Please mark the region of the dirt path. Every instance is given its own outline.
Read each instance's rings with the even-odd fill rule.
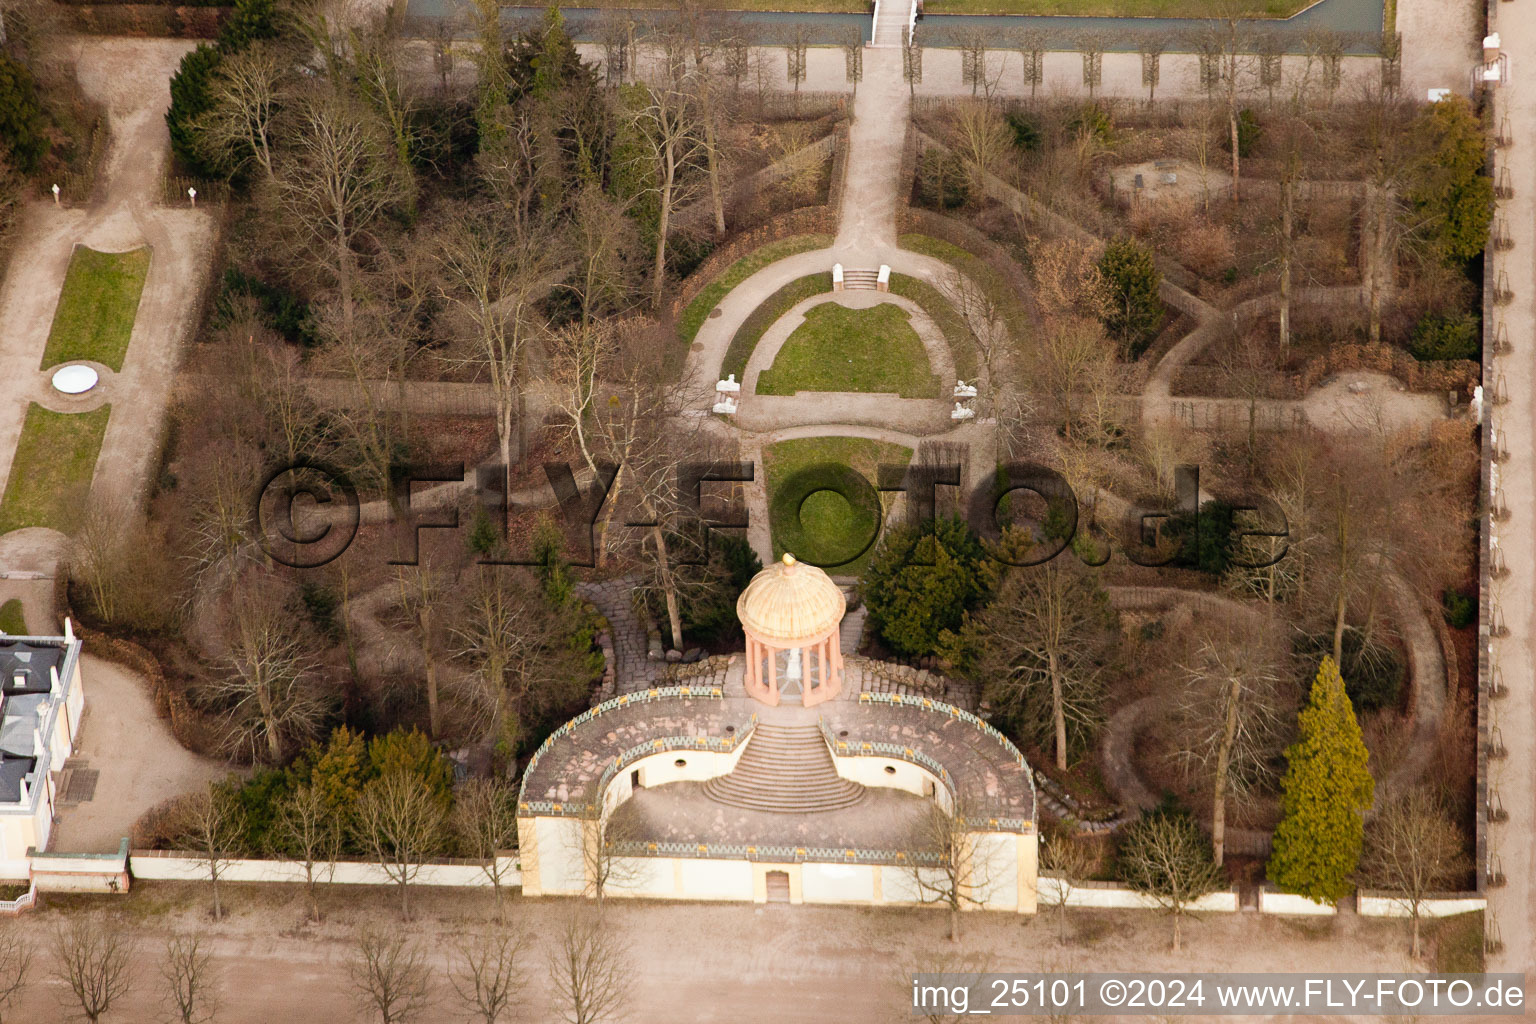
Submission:
[[[196,790],[233,770],[222,763],[190,753],[179,743],[166,722],[157,716],[146,680],[122,666],[85,654],[80,665],[86,693],[85,715],[70,767],[100,772],[90,801],[62,806],[48,849],[65,852],[114,852],[140,815],[159,803]]]
[[[1489,761],[1487,802],[1508,812],[1508,821],[1488,825],[1488,863],[1501,865],[1508,883],[1489,891],[1488,932],[1503,939],[1503,952],[1490,958],[1490,970],[1536,971],[1536,843],[1536,783],[1531,770],[1536,757],[1536,652],[1532,646],[1536,633],[1536,477],[1532,470],[1532,453],[1536,448],[1536,402],[1533,398],[1532,338],[1536,336],[1536,156],[1528,142],[1536,137],[1536,87],[1525,66],[1536,56],[1536,11],[1516,4],[1490,4],[1491,30],[1498,30],[1516,73],[1511,82],[1492,93],[1495,106],[1488,123],[1496,127],[1507,116],[1516,144],[1496,150],[1496,173],[1509,175],[1513,196],[1500,202],[1497,216],[1506,222],[1514,245],[1508,255],[1494,257],[1489,271],[1506,270],[1514,298],[1495,314],[1515,343],[1512,354],[1485,361],[1485,385],[1496,385],[1508,403],[1490,408],[1488,419],[1497,427],[1511,455],[1493,468],[1512,516],[1490,527],[1513,573],[1492,583],[1481,610],[1480,637],[1487,644],[1495,612],[1501,614],[1509,636],[1491,639],[1490,660],[1508,689],[1508,697],[1484,700],[1485,718],[1479,722],[1480,739],[1497,724],[1509,753],[1506,758]]]
[[[930,968],[951,952],[984,956],[992,970],[1326,971],[1335,966],[1338,948],[1349,946],[1353,970],[1403,970],[1403,925],[1345,915],[1329,921],[1299,923],[1255,914],[1209,915],[1185,927],[1185,953],[1172,955],[1166,919],[1147,913],[1072,911],[1067,920],[1067,943],[1060,944],[1052,920],[994,913],[966,914],[958,947],[944,940],[945,916],[941,911],[609,901],[605,929],[625,947],[635,991],[625,1024],[868,1024],[908,1020],[909,970]],[[321,926],[303,927],[299,887],[227,886],[232,913],[217,925],[206,920],[206,888],[156,883],[117,900],[105,897],[76,903],[118,908],[141,946],[133,990],[108,1019],[128,1022],[160,1019],[158,966],[165,938],[172,930],[204,930],[222,973],[221,1024],[313,1024],[360,1019],[345,971],[358,925],[399,928],[389,892],[352,888],[323,892],[328,918]],[[486,922],[492,913],[488,894],[423,890],[416,899],[423,912],[406,930],[427,948],[435,1000],[425,1021],[464,1020],[445,975],[456,966],[455,944]],[[525,965],[533,983],[514,1020],[548,1022],[560,1019],[549,997],[547,957],[572,900],[511,900],[507,918],[532,938]],[[58,1020],[61,988],[38,969],[15,1014],[19,1020]],[[48,908],[16,922],[29,935],[43,941],[59,915]]]
[[[93,493],[142,500],[159,451],[164,417],[182,345],[190,329],[211,257],[216,224],[208,211],[160,206],[160,183],[170,144],[163,116],[169,101],[169,78],[192,44],[175,40],[73,38],[60,45],[63,53],[75,66],[83,91],[106,107],[112,140],[99,175],[97,199],[86,209],[58,209],[50,203],[33,203],[23,214],[13,258],[0,294],[0,321],[8,325],[0,339],[0,480],[6,480],[28,402],[49,396],[40,364],[72,249],[78,244],[113,252],[150,246],[151,263],[121,374],[103,376],[94,400],[113,405],[93,483]]]
[[[1416,783],[1430,766],[1449,705],[1447,671],[1435,629],[1424,606],[1402,575],[1392,571],[1387,578],[1387,598],[1392,610],[1392,623],[1398,628],[1408,649],[1408,681],[1411,692],[1412,734],[1404,752],[1376,785],[1376,807]],[[1141,778],[1132,759],[1137,736],[1151,723],[1162,718],[1164,696],[1148,696],[1114,709],[1099,739],[1100,767],[1106,784],[1121,806],[1149,810],[1157,806],[1161,799]],[[1196,600],[1202,603],[1218,602],[1237,617],[1257,616],[1259,608],[1252,603],[1210,594],[1182,591],[1171,587],[1157,589],[1166,602]],[[1228,850],[1254,856],[1267,856],[1270,849],[1270,832],[1228,826]],[[1118,608],[1132,606],[1125,602],[1139,600],[1150,588],[1107,587],[1112,603]]]

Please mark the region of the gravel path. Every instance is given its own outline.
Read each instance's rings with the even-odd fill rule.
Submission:
[[[35,201],[24,210],[13,246],[26,257],[12,260],[0,295],[0,321],[8,325],[0,338],[0,404],[0,480],[6,479],[29,401],[52,401],[40,363],[73,247],[78,244],[114,252],[150,246],[151,262],[121,374],[106,375],[84,408],[110,401],[112,409],[96,468],[93,494],[142,501],[160,451],[164,417],[184,341],[190,330],[212,255],[216,221],[209,211],[162,207],[160,181],[170,145],[163,115],[169,103],[169,78],[192,43],[175,40],[73,38],[60,45],[64,56],[74,63],[83,91],[107,108],[111,142],[99,177],[97,202],[80,210]]]

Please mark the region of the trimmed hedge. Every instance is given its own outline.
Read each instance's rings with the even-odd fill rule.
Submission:
[[[685,343],[691,343],[711,311],[718,305],[735,286],[765,267],[793,255],[830,246],[834,237],[827,234],[808,234],[792,236],[767,243],[739,259],[697,293],[695,297],[682,311],[678,318],[678,336]]]
[[[767,329],[795,305],[804,299],[832,291],[832,281],[830,271],[806,276],[790,282],[773,293],[744,320],[734,335],[725,355],[720,371],[721,377],[734,372],[738,381],[743,380],[746,366],[754,349]]]
[[[61,4],[56,9],[64,26],[70,31],[83,34],[100,35],[210,39],[216,37],[223,22],[229,16],[231,8],[222,4],[176,6],[136,3],[103,3],[88,5]]]
[[[974,333],[959,311],[933,286],[920,279],[893,272],[890,279],[890,292],[916,303],[941,331],[949,348],[958,378],[971,382],[979,376],[979,354]]]

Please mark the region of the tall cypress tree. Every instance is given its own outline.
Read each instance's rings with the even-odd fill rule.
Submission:
[[[1336,662],[1329,656],[1323,657],[1306,706],[1299,714],[1299,738],[1287,751],[1289,766],[1283,781],[1282,818],[1274,834],[1273,851],[1268,863],[1268,878],[1283,890],[1303,895],[1319,903],[1334,903],[1350,892],[1350,878],[1358,864],[1362,848],[1363,815],[1373,802],[1374,782],[1367,766],[1368,752]]]

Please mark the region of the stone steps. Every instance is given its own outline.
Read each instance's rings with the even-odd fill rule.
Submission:
[[[817,725],[779,726],[763,723],[756,728],[732,773],[706,781],[704,792],[718,802],[745,809],[783,813],[811,813],[841,809],[857,804],[865,795],[864,787],[839,776]]]
[[[879,270],[866,269],[845,269],[843,273],[844,290],[877,290]]]

